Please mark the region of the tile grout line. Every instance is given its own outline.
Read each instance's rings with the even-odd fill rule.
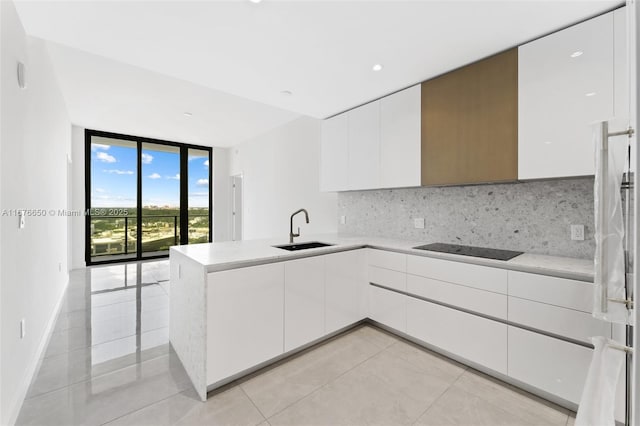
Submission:
[[[167,400],[175,396],[184,392],[184,390],[171,395],[165,397],[161,399],[144,406],[123,414],[100,424],[100,426],[104,426],[114,422],[122,418],[132,414],[150,407],[154,405]],[[186,416],[187,414],[179,419],[180,420]]]
[[[266,419],[268,421],[272,418],[301,401],[309,397],[330,384],[357,367],[383,352],[390,347],[394,345],[399,342],[396,341],[390,345],[385,348],[381,348],[374,343],[370,342],[373,346],[375,346],[380,350],[351,367],[325,383],[319,386],[308,394],[303,396],[276,412]],[[366,325],[362,327],[361,328],[366,327]],[[359,328],[353,331],[359,330]]]
[[[442,397],[446,393],[453,387],[468,370],[468,367],[465,367],[455,380],[445,389],[426,407],[424,411],[421,412],[411,424],[413,426],[433,407]]]
[[[247,398],[262,417],[263,421],[268,421],[267,417],[264,414],[247,393],[241,385],[240,383],[237,387],[238,387],[241,391]],[[261,421],[260,423],[256,423],[258,424],[262,423]]]

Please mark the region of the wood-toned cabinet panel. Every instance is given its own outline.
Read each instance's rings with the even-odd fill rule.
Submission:
[[[422,83],[422,121],[421,125],[422,185],[445,185],[505,181],[515,181],[518,176],[518,49],[507,51]]]

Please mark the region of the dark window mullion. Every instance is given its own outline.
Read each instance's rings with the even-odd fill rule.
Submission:
[[[142,259],[142,199],[142,143],[139,139],[137,142],[137,203],[136,201],[137,209],[137,225],[136,236],[137,234],[136,243],[137,250],[136,257],[138,260]]]
[[[188,244],[188,166],[188,148],[183,146],[180,149],[180,244],[184,245]]]

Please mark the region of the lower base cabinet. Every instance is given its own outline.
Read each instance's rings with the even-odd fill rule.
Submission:
[[[574,403],[579,403],[591,360],[593,351],[589,348],[518,328],[509,326],[508,336],[509,340],[508,359],[508,375],[515,379]]]
[[[369,317],[377,322],[404,333],[406,333],[406,310],[407,296],[393,291],[370,285],[369,288]]]
[[[436,304],[409,297],[407,301],[407,334],[446,351],[501,373],[507,374],[507,324],[487,319]]]
[[[326,277],[325,288],[325,333],[329,334],[359,321],[366,317],[366,299],[365,295],[367,284],[365,279],[366,257],[366,250],[357,250],[335,253],[323,256],[325,260]]]
[[[275,263],[265,265],[212,273],[208,274],[207,315],[207,384],[213,384],[270,359],[282,354],[284,345],[283,331],[284,323],[284,263]]]

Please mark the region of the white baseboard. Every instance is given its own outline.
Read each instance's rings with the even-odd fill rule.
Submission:
[[[50,340],[54,326],[70,281],[68,273],[67,278],[57,302],[49,320],[39,344],[38,348],[33,358],[29,363],[24,377],[15,393],[15,398],[10,410],[9,409],[8,425],[13,426],[16,422],[30,386],[41,365],[42,358]]]

